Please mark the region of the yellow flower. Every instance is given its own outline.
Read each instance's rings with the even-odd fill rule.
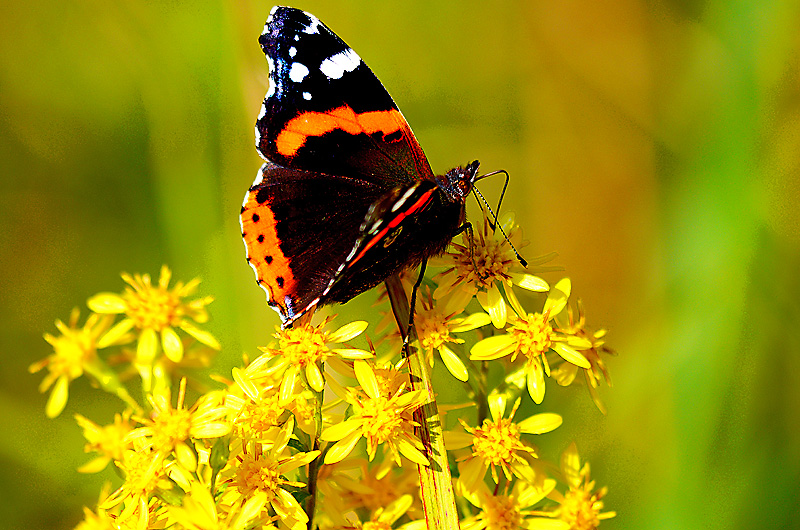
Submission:
[[[419,340],[419,345],[426,353],[429,364],[433,368],[434,356],[434,351],[438,351],[440,357],[448,370],[453,376],[462,381],[468,381],[468,370],[461,358],[451,349],[450,344],[464,344],[464,340],[453,335],[454,334],[473,330],[491,323],[491,318],[485,313],[480,312],[461,317],[456,316],[464,312],[465,302],[452,296],[448,296],[435,302],[428,289],[417,300],[417,306],[414,318],[414,324]],[[403,341],[398,330],[386,337],[393,342],[398,352],[402,345]]]
[[[281,398],[278,385],[272,384],[264,386],[252,377],[253,370],[234,368],[232,373],[235,382],[242,396],[232,393],[228,393],[225,398],[225,406],[232,410],[237,435],[243,439],[259,441],[269,439],[274,433],[285,421],[286,404]]]
[[[183,358],[184,346],[175,329],[179,328],[200,342],[217,350],[221,349],[218,341],[208,332],[197,327],[194,323],[204,323],[208,321],[208,314],[205,307],[214,300],[212,296],[187,301],[183,300],[194,293],[200,281],[196,278],[185,284],[178,282],[172,289],[168,288],[171,278],[171,272],[165,264],[161,269],[158,284],[154,286],[148,274],[131,276],[125,272],[121,276],[128,285],[122,295],[111,293],[100,293],[90,298],[87,303],[91,310],[101,314],[124,314],[125,318],[116,324],[100,341],[100,348],[115,342],[122,336],[135,329],[138,336],[137,353],[138,364],[152,364],[158,354],[160,346],[167,358],[174,362],[178,362]]]
[[[521,352],[526,358],[525,371],[528,391],[535,403],[539,404],[543,401],[545,389],[544,374],[551,375],[546,353],[552,350],[565,360],[582,368],[590,368],[589,361],[574,348],[585,346],[585,341],[557,332],[550,323],[565,307],[572,288],[569,278],[564,278],[551,289],[541,313],[527,313],[516,300],[512,300],[512,306],[515,314],[510,315],[508,333],[489,337],[477,343],[471,350],[470,360],[495,360],[510,355],[512,363]]]
[[[551,479],[546,479],[540,484],[533,485],[525,481],[517,481],[510,492],[499,494],[492,494],[484,483],[480,483],[478,489],[473,492],[465,492],[466,499],[481,511],[477,514],[466,519],[461,522],[461,530],[516,530],[520,529],[541,530],[568,530],[568,525],[556,519],[551,518],[551,513],[530,509],[554,490],[556,482]]]
[[[522,441],[521,434],[541,434],[552,431],[562,424],[562,419],[558,414],[544,413],[533,415],[518,423],[512,421],[522,399],[517,398],[508,418],[504,418],[505,410],[505,399],[494,399],[489,402],[492,419],[485,419],[482,426],[478,428],[470,428],[462,419],[460,421],[466,432],[451,431],[444,434],[448,450],[456,450],[471,446],[473,451],[467,456],[459,459],[459,481],[466,491],[472,491],[483,481],[486,471],[490,468],[493,481],[499,484],[499,478],[496,467],[500,467],[506,479],[510,481],[513,475],[522,478],[532,478],[533,472],[528,461],[521,455],[526,454],[536,458],[534,449]]]
[[[370,466],[366,459],[355,458],[333,464],[322,465],[318,477],[319,490],[322,495],[322,501],[318,513],[331,519],[329,526],[342,526],[347,523],[340,517],[351,510],[363,508],[372,513],[405,495],[411,495],[413,503],[406,513],[413,519],[424,517],[419,496],[419,478],[418,471],[407,466],[402,468],[387,466],[385,462]]]
[[[385,506],[380,507],[371,512],[368,520],[365,523],[359,520],[351,521],[347,528],[352,528],[355,530],[391,530],[396,527],[395,524],[400,518],[404,516],[413,503],[413,499],[411,495],[403,495]],[[424,520],[422,525],[415,525],[413,528],[425,529]],[[406,524],[401,527],[405,530],[409,528],[410,524]]]
[[[285,372],[281,384],[281,396],[287,396],[292,394],[298,375],[302,372],[311,389],[321,393],[325,384],[320,364],[329,358],[337,356],[346,359],[362,359],[372,357],[372,352],[354,348],[331,348],[332,344],[346,342],[362,334],[368,324],[362,320],[347,324],[332,332],[326,330],[327,319],[317,326],[306,324],[278,331],[274,336],[280,341],[277,348],[268,347],[260,348],[265,354],[253,362],[253,371],[257,372],[258,368],[267,364],[270,359],[278,357],[278,361],[271,365],[271,369]]]
[[[318,457],[321,451],[300,452],[289,457],[287,447],[293,432],[294,421],[291,415],[283,427],[274,435],[269,445],[258,443],[244,445],[241,452],[232,458],[227,469],[223,471],[228,487],[222,498],[229,503],[244,502],[262,491],[266,496],[266,503],[278,517],[279,526],[296,530],[305,529],[309,518],[301,506],[287,488],[299,488],[306,485],[302,482],[288,480],[285,476],[297,468],[306,465]]]
[[[147,528],[151,513],[150,499],[152,494],[159,490],[170,490],[172,484],[167,478],[167,463],[163,454],[152,452],[142,444],[134,442],[135,449],[124,451],[122,460],[114,462],[124,474],[126,480],[121,487],[100,503],[99,508],[106,510],[121,506],[122,510],[118,517],[119,521],[125,521],[138,513],[137,528]]]
[[[55,325],[61,334],[57,336],[46,333],[43,338],[53,346],[54,353],[29,367],[29,372],[34,374],[46,366],[49,372],[39,386],[40,392],[45,392],[55,383],[46,406],[46,415],[51,418],[58,416],[63,410],[68,400],[68,386],[71,381],[83,375],[85,371],[96,374],[103,370],[97,356],[99,339],[109,328],[113,320],[113,317],[91,314],[82,328],[78,328],[79,311],[76,307],[71,313],[68,325],[57,319]]]
[[[448,294],[466,303],[473,295],[489,315],[495,327],[502,328],[506,323],[507,307],[499,288],[501,284],[510,303],[517,299],[511,288],[512,284],[536,292],[548,291],[549,286],[543,279],[527,273],[519,262],[509,240],[519,251],[524,245],[520,228],[515,224],[513,215],[507,213],[501,221],[500,225],[508,237],[508,241],[500,230],[492,231],[484,211],[483,226],[475,230],[471,242],[466,231],[463,236],[464,244],[451,243],[452,250],[445,255],[443,263],[450,268],[437,275],[438,285],[433,297],[438,300]],[[537,259],[535,265],[551,260],[553,255]]]
[[[357,360],[354,364],[355,373],[362,390],[349,389],[345,398],[351,404],[354,414],[343,422],[327,427],[321,435],[320,440],[337,442],[326,453],[324,463],[329,464],[341,461],[351,452],[362,436],[367,440],[367,450],[370,460],[374,458],[378,446],[385,444],[392,453],[397,466],[401,465],[400,454],[419,465],[429,465],[429,461],[422,452],[423,446],[412,430],[416,424],[411,417],[413,411],[424,404],[424,396],[421,390],[405,392],[405,384],[392,394],[380,391],[388,385],[380,383],[373,366],[365,361]]]
[[[176,407],[172,408],[170,391],[166,389],[147,396],[153,408],[150,419],[139,419],[144,426],[136,429],[129,435],[130,439],[146,439],[147,445],[160,455],[168,455],[173,452],[179,463],[189,471],[195,471],[197,464],[195,453],[188,443],[192,439],[216,438],[226,435],[232,428],[226,417],[228,410],[221,405],[219,394],[213,393],[204,395],[189,409],[184,408],[186,381],[185,377],[180,383]]]
[[[188,530],[244,530],[249,527],[250,523],[259,516],[267,502],[267,493],[259,492],[242,501],[225,512],[220,511],[207,487],[197,482],[193,482],[189,494],[184,497],[182,507],[170,506],[169,511],[171,518],[182,528]]]
[[[589,363],[591,367],[583,369],[588,390],[595,404],[602,413],[606,414],[606,408],[596,390],[602,377],[610,387],[611,381],[605,362],[601,357],[601,353],[615,355],[614,351],[605,346],[605,336],[608,330],[602,329],[592,332],[587,329],[585,315],[581,301],[577,300],[578,316],[576,321],[571,305],[567,306],[566,311],[562,311],[556,318],[560,331],[566,335],[572,337],[572,343],[577,344],[580,340],[584,343],[576,346]],[[560,386],[568,386],[573,382],[580,366],[567,362],[562,362],[552,369],[552,374]]]
[[[84,432],[84,436],[87,440],[85,447],[85,452],[96,452],[101,454],[77,470],[83,473],[95,473],[103,470],[111,460],[122,460],[124,451],[131,449],[131,444],[127,437],[134,427],[130,419],[131,411],[127,411],[123,414],[115,414],[114,423],[102,427],[79,414],[75,415],[76,420]]]
[[[568,486],[568,491],[563,495],[554,490],[548,497],[558,502],[561,506],[552,514],[569,525],[570,530],[592,530],[598,527],[601,521],[617,516],[615,512],[602,512],[604,505],[602,499],[607,493],[606,486],[594,492],[595,484],[590,478],[590,467],[587,461],[582,467],[576,446],[573,442],[564,452],[561,457],[561,471]]]

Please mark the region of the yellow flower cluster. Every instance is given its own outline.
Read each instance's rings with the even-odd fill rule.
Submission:
[[[92,474],[113,463],[124,478],[118,488],[104,490],[95,511],[87,509],[80,530],[134,528],[139,529],[412,530],[433,527],[425,502],[431,492],[420,491],[420,473],[435,466],[451,466],[462,530],[553,529],[591,530],[615,513],[603,511],[606,488],[596,489],[573,444],[564,451],[559,466],[547,463],[532,440],[561,426],[561,415],[536,409],[544,400],[547,377],[563,386],[574,384],[581,370],[595,404],[604,412],[596,387],[607,378],[605,330],[590,331],[581,304],[570,304],[572,286],[568,277],[551,284],[518,265],[514,249],[525,244],[511,216],[501,222],[505,238],[487,222],[433,264],[441,269],[418,293],[412,348],[420,351],[428,368],[441,360],[443,376],[463,386],[474,408],[464,409],[448,431],[446,416],[438,423],[421,413],[433,395],[412,376],[400,333],[387,332],[378,358],[368,337],[364,348],[350,343],[363,339],[368,323],[360,321],[334,326],[332,317],[295,323],[293,328],[277,331],[258,357],[215,379],[222,387],[210,391],[187,384],[192,367],[207,366],[221,344],[200,325],[207,324],[209,297],[192,298],[200,281],[171,284],[171,271],[164,266],[156,283],[147,275],[122,275],[126,285],[122,293],[100,293],[88,299],[89,316],[81,327],[77,309],[66,323],[56,321],[57,334],[44,335],[54,353],[30,367],[32,372],[48,368],[40,390],[51,390],[45,413],[54,418],[66,408],[69,383],[82,375],[123,400],[125,406],[110,425],[98,425],[84,415],[75,415],[93,456],[79,471]],[[448,454],[433,454],[425,439],[443,436]],[[523,300],[540,300],[537,310],[526,310],[515,289],[529,292]],[[534,273],[548,272],[546,256],[533,262]],[[142,392],[128,391],[137,375]],[[142,394],[142,403],[130,396]]]

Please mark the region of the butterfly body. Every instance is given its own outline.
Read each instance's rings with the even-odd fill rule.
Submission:
[[[386,90],[358,55],[314,16],[294,8],[276,7],[272,11],[259,41],[270,65],[270,85],[256,124],[256,147],[265,162],[245,197],[240,217],[248,260],[270,304],[279,314],[285,328],[313,306],[344,302],[384,281],[387,277],[443,252],[465,221],[465,203],[477,174],[478,162],[454,169],[442,176],[435,176],[409,125]]]

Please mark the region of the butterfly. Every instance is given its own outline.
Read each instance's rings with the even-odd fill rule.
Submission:
[[[265,161],[243,201],[240,220],[248,261],[267,296],[267,303],[279,313],[284,329],[309,310],[325,304],[345,302],[408,267],[415,267],[444,252],[451,239],[466,226],[465,201],[478,177],[478,160],[436,176],[407,122],[381,82],[355,52],[316,17],[296,8],[277,6],[272,9],[259,40],[269,64],[269,87],[255,125],[257,151]]]

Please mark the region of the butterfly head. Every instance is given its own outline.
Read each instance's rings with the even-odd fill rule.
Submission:
[[[471,163],[463,167],[459,166],[448,171],[445,175],[436,177],[437,183],[451,201],[456,202],[464,202],[465,198],[472,192],[480,162],[476,160]]]

